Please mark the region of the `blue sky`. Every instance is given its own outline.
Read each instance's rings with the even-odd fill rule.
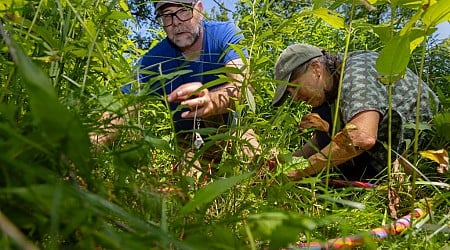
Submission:
[[[214,0],[202,0],[203,5],[205,9],[205,10],[209,10],[214,6],[218,6]],[[217,0],[217,2],[222,2],[224,3],[226,8],[230,9],[234,9],[235,4],[236,0]]]
[[[449,22],[445,22],[438,25],[438,29],[435,34],[437,34],[439,39],[443,39],[448,38],[450,37],[450,24]],[[206,11],[210,10],[213,6],[218,6],[216,2],[213,0],[203,0],[202,2]],[[235,5],[236,0],[217,0],[217,2],[223,2],[226,8],[229,9],[233,10]]]
[[[436,33],[437,33],[439,38],[442,39],[449,38],[450,36],[450,22],[445,22],[438,25],[438,29]]]

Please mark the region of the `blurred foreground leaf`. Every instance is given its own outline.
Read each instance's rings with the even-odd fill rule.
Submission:
[[[196,192],[194,198],[183,207],[180,212],[185,215],[193,211],[198,207],[202,206],[212,201],[217,197],[222,194],[229,189],[242,181],[250,177],[254,173],[252,172],[247,173],[232,177],[215,181],[207,185],[203,188]]]

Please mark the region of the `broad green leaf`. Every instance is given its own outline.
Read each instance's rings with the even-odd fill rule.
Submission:
[[[411,53],[423,42],[427,34],[421,29],[414,29],[409,32],[410,48]]]
[[[441,23],[441,22],[448,21],[450,20],[450,0],[441,0],[427,8],[422,18],[422,20],[427,27],[433,27]]]
[[[265,212],[267,213],[250,215],[248,219],[248,220],[253,221],[255,222],[260,232],[261,233],[266,236],[270,236],[279,227],[283,224],[283,221],[287,221],[290,218],[288,214],[280,212]]]
[[[404,73],[406,69],[411,56],[410,49],[410,42],[407,36],[399,36],[395,37],[382,49],[376,62],[376,69],[382,76],[386,77],[390,77],[402,74]]]
[[[196,192],[194,198],[184,206],[181,210],[181,214],[185,215],[193,211],[198,207],[201,207],[212,201],[217,197],[225,192],[232,187],[236,185],[242,181],[250,177],[254,173],[252,172],[243,174],[224,179],[217,180],[207,185],[203,188]]]
[[[422,16],[423,12],[423,11],[421,8],[418,12],[413,15],[400,31],[399,34],[400,36],[404,36],[408,34],[414,27],[416,27],[417,22],[419,21]]]
[[[87,36],[90,42],[94,42],[95,37],[97,34],[97,25],[91,20],[88,19],[84,21],[84,26],[86,29]]]
[[[129,19],[133,17],[130,14],[122,12],[114,11],[110,13],[106,18],[106,19],[113,20],[118,20]]]
[[[255,234],[270,241],[269,249],[283,249],[289,245],[287,244],[294,244],[298,239],[299,232],[309,232],[317,227],[317,223],[309,218],[301,217],[296,214],[291,215],[283,212],[267,212],[260,214],[250,215],[247,220],[250,227]]]
[[[313,11],[312,10],[313,15],[318,17],[320,18],[329,24],[333,27],[339,29],[344,29],[345,25],[344,20],[342,16],[336,12],[334,12],[325,8],[320,8]]]
[[[385,24],[380,24],[382,25],[374,25],[372,28],[373,30],[378,36],[383,43],[386,43],[391,40],[392,36],[391,27]]]

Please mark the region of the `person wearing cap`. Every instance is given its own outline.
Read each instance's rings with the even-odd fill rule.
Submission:
[[[204,128],[225,129],[233,122],[237,115],[229,110],[234,110],[234,103],[240,97],[241,87],[245,73],[245,61],[249,53],[244,49],[240,50],[237,44],[244,38],[233,22],[203,21],[203,3],[199,0],[170,0],[154,2],[157,23],[163,28],[167,36],[144,55],[139,62],[139,76],[136,84],[127,84],[122,87],[122,92],[127,94],[136,92],[136,86],[143,86],[141,90],[148,91],[150,95],[158,95],[167,100],[173,113],[173,120],[179,149],[190,151],[199,149],[207,140],[207,136],[198,132]],[[247,130],[241,138],[249,142],[246,153],[249,157],[253,157],[253,151],[258,145],[253,130]],[[213,146],[203,154],[208,154],[208,161],[213,160],[218,161],[222,153],[216,151],[220,148]],[[231,73],[207,73],[225,67],[237,68],[239,71],[225,71]],[[219,79],[219,75],[228,77],[229,81],[225,82]]]
[[[337,132],[332,141],[330,137],[332,129],[332,113],[331,106],[336,102],[339,84],[343,56],[337,54],[333,54],[314,46],[306,44],[295,44],[286,48],[279,57],[275,65],[275,79],[277,83],[277,88],[272,102],[273,106],[280,106],[289,94],[294,101],[302,101],[312,106],[312,113],[318,114],[325,123],[330,125],[328,131],[315,131],[311,140],[293,155],[308,158],[309,167],[301,170],[294,170],[287,174],[293,180],[299,180],[305,177],[315,175],[327,168],[329,155],[331,166],[349,180],[365,180],[382,176],[387,162],[387,152],[383,144],[387,146],[388,136],[388,86],[380,82],[381,77],[377,72],[375,65],[378,54],[370,51],[360,51],[349,53],[343,72],[343,76],[338,115],[341,130]],[[400,153],[404,147],[406,138],[413,139],[413,132],[405,128],[406,123],[415,123],[415,119],[419,81],[421,85],[420,121],[427,122],[432,119],[433,113],[437,111],[438,99],[428,85],[422,81],[408,68],[404,77],[394,83],[392,97],[392,150]],[[393,159],[397,156],[393,153]]]

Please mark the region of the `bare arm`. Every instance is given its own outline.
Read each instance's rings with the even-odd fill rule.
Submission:
[[[301,149],[294,152],[292,156],[301,157],[307,158],[314,154],[318,152],[318,144],[315,136],[313,136],[310,141],[309,141],[304,145],[303,145]]]
[[[302,178],[316,174],[326,168],[328,163],[329,151],[331,147],[331,166],[336,166],[346,162],[368,150],[374,146],[376,142],[378,129],[378,125],[380,118],[380,114],[376,111],[365,111],[358,114],[351,120],[349,122],[345,128],[336,134],[333,141],[319,152],[312,155],[308,158],[310,166],[305,169],[291,171],[288,175],[291,179],[296,180],[302,179]]]
[[[103,131],[100,133],[91,132],[89,135],[90,139],[93,144],[102,145],[107,145],[112,143],[116,139],[117,129],[119,126],[123,126],[125,124],[125,120],[121,117],[116,114],[109,112],[104,112],[98,121],[102,122],[107,121],[106,124],[100,126],[100,128]],[[136,106],[131,106],[125,109],[125,113],[128,115],[133,116],[140,105],[134,105]]]

